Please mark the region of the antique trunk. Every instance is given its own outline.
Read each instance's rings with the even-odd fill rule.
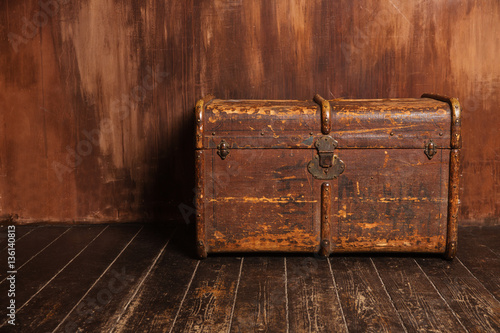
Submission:
[[[456,99],[425,93],[421,98],[389,99],[337,99],[328,101],[317,95],[310,101],[280,100],[221,100],[208,96],[197,102],[195,110],[196,124],[196,196],[197,250],[200,258],[216,252],[309,252],[327,256],[332,253],[353,252],[415,252],[443,254],[447,258],[454,258],[457,246],[457,231],[459,159],[461,145],[460,126],[460,107]]]

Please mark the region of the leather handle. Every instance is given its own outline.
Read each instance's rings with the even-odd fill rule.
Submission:
[[[323,98],[318,94],[316,94],[313,99],[321,108],[321,130],[324,135],[326,135],[330,133],[331,127],[331,107],[329,102]]]

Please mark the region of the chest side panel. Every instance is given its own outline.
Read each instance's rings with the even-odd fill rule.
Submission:
[[[206,234],[209,251],[218,252],[245,251],[278,251],[313,252],[318,250],[319,240],[319,215],[320,199],[318,186],[314,186],[312,177],[307,171],[307,164],[313,156],[313,149],[233,149],[224,161],[213,150],[205,151],[205,193],[204,202],[205,208]]]
[[[338,178],[338,191],[334,194],[332,211],[337,212],[338,222],[332,226],[333,252],[372,251],[433,252],[443,252],[446,244],[449,168],[449,150],[440,150],[430,161],[421,150],[413,149],[344,149],[337,152],[346,165],[345,172]]]

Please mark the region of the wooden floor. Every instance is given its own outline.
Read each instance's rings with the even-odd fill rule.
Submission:
[[[6,226],[1,227],[1,244],[0,297],[1,331],[34,332],[290,332],[500,332],[500,227],[460,228],[459,256],[451,262],[434,257],[417,256],[352,256],[332,257],[328,260],[305,256],[212,256],[202,261],[195,260],[191,249],[194,242],[189,226],[162,227],[151,225],[97,225],[93,226],[20,226],[16,228],[16,322],[15,331],[6,321],[7,291],[9,284],[7,278]]]

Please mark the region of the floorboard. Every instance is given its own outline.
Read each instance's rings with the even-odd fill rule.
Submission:
[[[377,257],[372,259],[377,271],[404,325],[409,332],[466,332],[464,327],[446,301],[442,299],[437,291],[416,263],[413,258],[403,257]]]
[[[367,257],[332,257],[330,260],[333,273],[335,277],[339,295],[349,332],[405,332],[406,330],[386,290],[379,277],[371,259]]]
[[[437,289],[442,297],[450,306],[467,329],[472,332],[500,332],[500,303],[481,283],[475,276],[470,273],[457,257],[455,261],[443,263],[441,259],[416,259],[418,264],[429,278]]]
[[[188,234],[185,226],[177,229],[169,243],[138,291],[128,304],[112,332],[170,332],[177,313],[180,309],[194,277],[200,262],[186,248],[195,241]]]
[[[16,242],[20,240],[28,234],[32,232],[32,231],[41,227],[42,226],[31,226],[25,225],[23,226],[15,226],[16,240]],[[7,245],[8,225],[4,224],[6,225],[0,225],[0,248],[2,251],[6,249]]]
[[[329,261],[324,259],[320,259],[313,257],[286,257],[289,318],[290,332],[346,332],[347,329],[343,314],[342,308],[337,295],[335,284],[329,265]]]
[[[488,291],[494,295],[497,300],[500,300],[500,257],[487,246],[481,243],[482,239],[475,233],[468,228],[462,230],[459,234],[459,244],[457,257],[466,267],[484,286]]]
[[[96,226],[74,227],[49,246],[41,253],[23,267],[17,271],[16,278],[16,285],[23,288],[16,288],[15,300],[17,305],[16,306],[18,310],[38,291],[46,284],[66,265],[100,233],[104,230],[105,226]],[[0,283],[2,295],[6,295],[6,281]],[[23,321],[22,317],[18,320]]]
[[[287,255],[210,255],[206,260],[198,260],[194,252],[194,226],[181,223],[129,224],[16,227],[16,327],[6,326],[4,304],[0,309],[2,332],[238,332],[500,332],[500,252],[499,243],[500,227],[474,227],[460,228],[458,254],[452,262],[439,257],[407,255],[335,255],[326,260],[309,256]],[[4,269],[0,273],[0,295],[6,295],[9,284]],[[0,250],[4,257],[6,261],[6,251]]]
[[[115,326],[122,312],[138,287],[149,268],[172,236],[173,228],[169,227],[162,228],[146,225],[124,250],[116,260],[100,278],[87,292],[67,315],[58,325],[56,332],[88,332],[109,331]],[[97,301],[104,295],[108,295],[107,300]]]
[[[32,260],[53,242],[66,232],[71,229],[67,227],[48,226],[44,227],[33,229],[32,232],[17,240],[15,246],[15,266],[16,270],[21,270],[26,263]],[[5,262],[7,255],[7,249],[0,252],[1,263]],[[2,270],[0,273],[0,282],[3,282],[6,277],[7,272]]]
[[[235,301],[232,321],[231,332],[243,333],[250,332],[286,332],[287,330],[285,269],[283,257],[255,256],[245,257],[239,284],[237,296]]]
[[[50,332],[56,328],[59,322],[63,320],[71,309],[100,276],[121,251],[132,239],[140,229],[140,226],[109,226],[97,237],[78,255],[46,286],[25,306],[19,309],[17,315],[21,319],[15,327],[23,332]],[[97,295],[96,304],[105,304],[112,296],[111,290],[107,289]]]
[[[232,315],[233,304],[237,290],[241,268],[244,262],[242,258],[226,257],[210,257],[205,260],[201,261],[194,278],[175,321],[172,332],[228,332]]]

